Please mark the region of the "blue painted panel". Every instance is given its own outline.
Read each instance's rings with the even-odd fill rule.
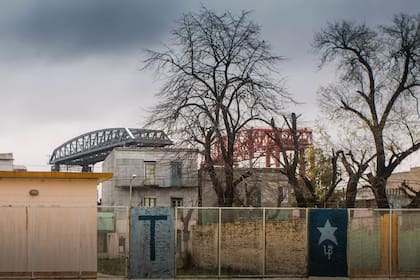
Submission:
[[[174,208],[132,208],[130,216],[131,221],[130,228],[130,278],[169,278],[174,277]]]
[[[308,237],[309,243],[309,276],[327,276],[331,277],[338,276],[347,276],[347,229],[348,217],[346,209],[311,209],[309,213]]]

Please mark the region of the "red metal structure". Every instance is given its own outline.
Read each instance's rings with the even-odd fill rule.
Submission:
[[[280,157],[280,149],[273,139],[274,137],[274,131],[270,128],[251,128],[240,131],[234,144],[234,161],[237,163],[247,161],[251,161],[265,156],[265,167],[271,167],[271,163],[273,158],[275,167],[280,167],[280,164],[278,160]],[[298,130],[300,150],[304,150],[312,145],[312,131],[306,127]],[[293,139],[289,129],[283,129],[279,128],[278,131],[279,137],[283,144],[283,148],[287,151],[294,151]],[[219,145],[215,145],[213,152],[213,158],[218,162],[223,162]]]

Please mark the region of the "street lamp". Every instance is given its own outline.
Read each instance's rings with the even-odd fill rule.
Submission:
[[[133,181],[136,177],[136,174],[132,174],[129,184],[129,205],[131,208],[132,202],[131,204],[132,200],[132,185]]]

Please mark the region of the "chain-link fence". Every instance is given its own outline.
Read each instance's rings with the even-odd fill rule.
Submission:
[[[237,276],[242,277],[301,277],[308,276],[309,245],[308,240],[308,222],[311,209],[267,208],[194,208],[180,207],[175,209],[175,245],[176,275],[194,277],[200,276],[221,277]],[[128,276],[130,236],[129,207],[0,207],[0,278],[29,278],[96,277],[96,273],[110,275]],[[411,210],[349,209],[347,229],[347,253],[348,275],[352,277],[420,277],[420,209]],[[131,250],[140,250],[143,248],[131,248]]]
[[[221,277],[232,276],[297,277],[308,276],[308,216],[311,209],[263,208],[190,208],[182,207],[176,209],[175,225],[176,231],[176,276],[188,276],[192,277],[196,275]],[[348,274],[352,277],[420,277],[420,210],[348,209],[347,250]]]
[[[371,276],[375,275],[382,276],[386,276],[386,271],[382,270],[381,243],[381,225],[386,217],[384,216],[388,211],[384,212],[379,210],[375,211],[368,209],[355,209],[349,211],[348,234],[348,260],[350,275]]]
[[[99,274],[124,276],[128,276],[129,240],[129,207],[98,207],[97,218],[97,243],[98,261],[97,265]]]
[[[250,208],[176,208],[176,261],[177,275],[190,276],[198,275],[221,276],[305,276],[307,258],[306,209],[262,208],[258,209]]]
[[[394,245],[392,255],[397,257],[397,259],[392,261],[393,266],[392,267],[391,275],[395,273],[397,275],[402,275],[406,276],[415,275],[420,275],[420,209],[408,211],[393,211],[391,215],[396,215],[397,227],[392,233],[391,239]]]
[[[349,259],[350,275],[359,277],[372,276],[395,277],[420,276],[420,210],[390,210],[368,209],[355,209],[349,211],[350,216],[349,223]]]

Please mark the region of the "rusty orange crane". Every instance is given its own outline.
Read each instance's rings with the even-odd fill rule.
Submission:
[[[273,158],[275,167],[280,167],[279,159],[281,150],[274,140],[274,131],[270,128],[251,128],[242,130],[238,134],[234,146],[234,162],[236,163],[254,160],[265,156],[265,167],[269,168]],[[303,151],[312,145],[312,130],[306,128],[302,128],[297,130],[299,137],[299,149]],[[284,129],[278,128],[278,135],[283,144],[283,149],[287,151],[293,151],[294,149],[293,138],[290,129]],[[212,152],[212,158],[217,162],[223,163],[223,158],[221,153],[220,144],[216,143],[213,147]]]

